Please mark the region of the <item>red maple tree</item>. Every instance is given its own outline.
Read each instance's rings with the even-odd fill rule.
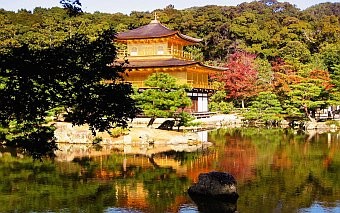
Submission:
[[[256,84],[258,72],[255,68],[254,62],[256,55],[245,52],[237,52],[229,56],[228,61],[224,66],[228,68],[228,70],[219,73],[212,76],[212,79],[224,83],[224,88],[227,94],[227,99],[236,99],[242,101],[242,108],[244,108],[244,101],[245,99],[253,96],[257,93],[256,88]]]

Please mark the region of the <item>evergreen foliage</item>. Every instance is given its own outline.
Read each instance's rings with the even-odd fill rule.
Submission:
[[[251,120],[258,120],[266,122],[271,121],[279,121],[283,119],[282,115],[281,115],[283,110],[279,101],[274,93],[270,92],[260,92],[256,99],[250,103],[249,109],[250,110],[245,113],[245,118]]]
[[[214,82],[217,90],[210,98],[209,101],[209,110],[215,112],[219,112],[227,114],[231,112],[233,108],[233,104],[232,102],[228,102],[226,98],[226,93],[223,89],[223,87],[224,87],[222,82],[216,82],[218,81]]]
[[[106,131],[115,126],[127,127],[127,120],[134,118],[138,111],[130,96],[133,92],[131,85],[124,83],[116,83],[115,80],[121,80],[121,75],[124,71],[123,67],[110,65],[115,57],[116,51],[112,41],[114,31],[110,29],[103,32],[93,42],[85,35],[77,34],[66,40],[60,45],[42,49],[31,49],[26,45],[14,47],[7,52],[2,52],[0,69],[1,83],[0,95],[1,99],[0,118],[1,126],[8,129],[9,133],[2,137],[1,141],[20,146],[31,140],[36,140],[40,136],[44,142],[54,143],[53,134],[49,133],[54,127],[43,126],[49,110],[63,106],[69,120],[75,125],[88,124],[95,135],[95,130]],[[113,79],[112,83],[102,83],[102,80]]]
[[[274,1],[255,1],[234,6],[215,6],[195,7],[177,11],[174,5],[148,12],[135,11],[128,15],[120,13],[111,14],[96,12],[92,14],[82,11],[80,1],[64,0],[60,2],[65,8],[36,8],[32,11],[22,10],[15,12],[0,10],[0,36],[1,72],[0,77],[1,103],[1,120],[11,120],[18,126],[32,119],[44,120],[46,112],[55,107],[65,107],[70,110],[69,117],[76,124],[91,122],[93,129],[105,130],[109,122],[121,122],[103,115],[117,109],[117,105],[100,100],[110,100],[113,96],[128,100],[125,96],[117,96],[108,92],[114,90],[130,93],[129,87],[124,85],[106,85],[93,83],[107,78],[118,79],[120,71],[111,72],[111,68],[95,69],[111,63],[115,56],[111,42],[114,31],[109,30],[111,25],[118,31],[123,31],[147,24],[153,19],[153,13],[157,12],[160,22],[169,28],[190,36],[203,38],[203,42],[194,47],[186,48],[198,59],[214,65],[220,65],[230,68],[229,75],[237,69],[239,74],[233,80],[225,78],[225,83],[232,82],[224,88],[227,102],[222,102],[217,106],[212,107],[226,112],[231,101],[238,107],[242,101],[246,106],[258,97],[259,92],[274,92],[284,111],[289,114],[298,114],[302,115],[339,102],[338,67],[340,63],[340,3],[327,3],[319,4],[301,11],[290,3]],[[151,107],[145,110],[151,115],[170,116],[176,108],[180,108],[186,103],[179,103],[179,106],[171,107],[173,100],[164,101],[164,112],[157,112]],[[253,60],[249,66],[232,57],[241,53],[252,56]],[[325,80],[321,75],[312,78],[309,74],[315,71],[329,74],[329,79]],[[59,74],[61,68],[67,66],[75,73]],[[126,114],[119,114],[118,117],[129,117],[134,109]],[[16,92],[15,99],[4,92]],[[20,115],[13,116],[13,110],[21,111]],[[70,100],[73,104],[65,104],[61,99]],[[104,105],[108,106],[107,111],[98,110]],[[37,107],[30,108],[27,102],[34,103]],[[60,88],[68,88],[73,94]],[[236,78],[248,81],[233,81]],[[94,117],[107,117],[102,120]],[[248,69],[252,72],[240,72]],[[309,94],[308,97],[303,97],[304,93]],[[300,105],[308,100],[307,105]],[[56,63],[59,67],[51,67]],[[98,75],[92,74],[99,71]],[[43,69],[37,69],[40,65]],[[84,106],[90,106],[91,110]],[[97,32],[107,32],[102,34]]]
[[[191,105],[191,100],[187,95],[186,88],[189,88],[185,85],[179,85],[176,83],[177,79],[168,74],[164,73],[153,73],[145,82],[146,87],[147,85],[151,89],[147,89],[140,93],[137,92],[134,96],[134,98],[138,103],[143,112],[146,116],[153,117],[171,117],[179,110]]]

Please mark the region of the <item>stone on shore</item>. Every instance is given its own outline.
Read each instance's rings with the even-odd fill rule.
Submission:
[[[183,144],[190,145],[194,145],[203,144],[199,137],[197,133],[190,132],[182,133],[184,132],[170,131],[143,127],[133,128],[129,129],[126,135],[123,135],[115,138],[110,136],[107,132],[97,132],[96,137],[92,135],[92,133],[87,125],[79,126],[73,126],[72,124],[64,122],[57,122],[53,125],[56,126],[55,135],[57,142],[68,143],[93,144],[92,143],[94,139],[97,137],[102,139],[101,144],[158,144],[179,145]]]

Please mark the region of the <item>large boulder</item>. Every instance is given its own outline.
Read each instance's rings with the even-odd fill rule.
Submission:
[[[207,173],[201,173],[199,176],[199,181],[188,189],[188,192],[191,197],[196,196],[206,197],[213,198],[218,198],[224,200],[228,202],[236,202],[238,198],[237,189],[237,183],[235,179],[231,174],[223,172],[218,172],[214,171]]]
[[[175,124],[175,120],[166,120],[156,129],[167,130],[172,130]]]

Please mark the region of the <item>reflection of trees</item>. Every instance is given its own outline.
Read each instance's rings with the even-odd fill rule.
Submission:
[[[52,211],[57,212],[68,207],[70,212],[102,212],[109,207],[132,208],[146,212],[178,212],[178,206],[189,201],[185,191],[200,173],[215,170],[221,170],[232,171],[238,180],[238,191],[240,195],[237,206],[239,212],[272,212],[275,208],[283,212],[291,212],[301,207],[309,207],[315,200],[329,202],[333,202],[338,199],[340,188],[339,178],[340,174],[340,143],[337,134],[317,134],[307,142],[305,135],[296,135],[289,131],[264,129],[222,129],[211,132],[209,140],[216,145],[211,148],[191,153],[178,152],[170,152],[152,155],[152,161],[143,155],[125,155],[117,153],[105,156],[97,156],[79,157],[70,162],[54,162],[47,160],[40,162],[33,162],[31,158],[16,159],[13,153],[2,154],[0,161],[0,212],[19,212],[30,211],[41,212]]]
[[[155,168],[160,168],[160,167],[155,161],[153,156],[152,154],[149,158],[148,156],[149,161],[154,167]]]
[[[307,192],[308,193],[313,197],[323,196],[327,196],[332,194],[332,188],[328,186],[324,186],[324,184],[320,181],[318,177],[316,177],[310,172],[308,175],[308,176],[304,182],[299,186],[296,187],[296,189],[293,193],[296,195],[302,194]]]
[[[100,200],[104,193],[111,197],[111,203],[115,203],[115,193],[112,191],[108,191],[108,185],[91,182],[83,182],[84,179],[78,176],[80,168],[76,167],[64,173],[60,173],[58,167],[52,161],[36,162],[32,162],[31,158],[16,159],[9,156],[5,156],[0,159],[0,177],[1,181],[0,186],[0,212],[28,212],[26,211],[41,212],[51,211],[58,212],[62,209],[67,208],[72,212],[83,210],[94,212],[103,212],[103,204]]]
[[[95,178],[99,178],[102,180],[110,180],[115,183],[115,188],[118,195],[117,205],[121,207],[132,207],[140,209],[143,208],[147,208],[149,212],[164,212],[174,208],[174,200],[175,200],[181,197],[186,197],[186,191],[190,184],[187,178],[178,177],[175,170],[171,167],[162,167],[159,160],[154,156],[147,157],[135,155],[136,156],[122,156],[117,155],[113,156],[99,157],[92,159],[97,162],[97,170]],[[126,165],[125,172],[122,165],[123,161],[126,161]]]
[[[274,151],[272,159],[271,168],[274,170],[289,169],[292,167],[292,163],[289,154],[285,148],[286,147],[280,146],[279,145],[275,151]]]
[[[143,182],[146,190],[148,191],[148,195],[147,200],[149,204],[149,212],[169,212],[169,210],[173,205],[174,201],[182,197],[186,197],[186,191],[189,187],[190,183],[186,177],[178,177],[175,172],[170,168],[162,168],[154,170],[150,173],[144,172],[143,178]]]
[[[242,132],[238,129],[219,129],[217,134],[213,133],[211,136],[210,140],[215,142],[218,147],[219,148],[215,151],[219,154],[215,164],[216,169],[228,172],[234,175],[238,181],[244,182],[245,180],[254,179],[255,177],[254,169],[256,162],[257,150],[252,141],[250,137],[244,137]],[[220,136],[223,135],[223,137]]]
[[[216,167],[221,169],[223,171],[227,171],[234,175],[238,181],[243,181],[255,178],[254,168],[256,164],[257,151],[255,146],[252,144],[250,139],[242,138],[244,139],[232,137],[226,137],[226,142],[222,150],[220,148],[220,152],[218,164]]]
[[[254,175],[252,179],[245,181],[239,178],[239,185],[238,189],[240,196],[238,203],[238,210],[241,212],[271,212],[275,209],[282,212],[288,212],[295,211],[302,207],[307,207],[316,201],[334,202],[338,199],[340,187],[339,179],[340,171],[340,155],[335,151],[340,150],[339,140],[336,135],[326,134],[316,134],[310,138],[306,135],[295,134],[289,130],[275,129],[254,129],[249,128],[243,129],[228,130],[223,138],[217,135],[216,144],[224,148],[225,158],[235,158],[227,150],[235,150],[236,153],[235,147],[239,149],[249,150],[249,160],[254,157],[250,154],[255,152],[256,156],[252,169]],[[247,208],[251,205],[251,209]],[[254,152],[250,151],[253,148]]]
[[[189,186],[189,181],[185,178],[179,178],[175,171],[172,167],[164,167],[158,156],[150,156],[149,158],[139,155],[122,157],[124,156],[114,155],[116,156],[97,157],[92,159],[97,163],[96,178],[100,178],[102,180],[110,180],[117,181],[116,187],[119,199],[118,204],[119,206],[124,207],[148,208],[148,211],[153,212],[162,212],[159,208],[165,211],[169,208],[173,207],[173,201],[179,196],[183,196],[183,194]],[[126,169],[122,168],[122,162],[126,160]]]
[[[83,211],[90,212],[104,212],[105,208],[112,206],[126,208],[134,208],[151,212],[163,212],[168,211],[176,212],[179,205],[184,202],[188,202],[186,191],[190,184],[187,178],[178,176],[175,170],[170,167],[154,167],[145,156],[126,156],[127,164],[125,172],[122,165],[125,157],[123,155],[103,156],[92,158],[77,158],[72,162],[56,162],[56,165],[51,161],[37,162],[33,162],[30,158],[16,159],[7,154],[0,158],[0,177],[2,181],[0,183],[0,212],[27,211],[36,211],[43,212],[48,210],[57,212],[68,207],[70,211],[77,212]],[[21,196],[25,193],[25,197]]]

